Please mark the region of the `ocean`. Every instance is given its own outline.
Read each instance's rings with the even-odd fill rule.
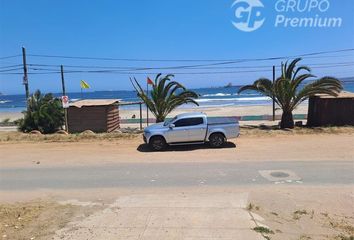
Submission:
[[[243,106],[266,105],[271,104],[271,99],[254,92],[245,92],[238,95],[237,92],[239,87],[234,86],[230,87],[208,88],[191,89],[199,94],[200,98],[196,100],[199,104],[200,109],[212,107]],[[82,94],[79,92],[68,93],[70,101],[75,101],[81,99],[120,99],[125,102],[135,102],[140,101],[135,91],[92,91],[90,92],[83,92]],[[25,94],[20,95],[0,95],[0,112],[20,112],[25,110]],[[347,80],[343,82],[344,90],[347,91],[354,92],[354,81],[353,77],[351,81]],[[132,105],[128,106],[123,106],[122,109],[134,109],[139,108],[139,105]],[[186,104],[179,108],[189,108],[194,107],[194,105]],[[55,97],[61,97],[60,93],[55,94]]]

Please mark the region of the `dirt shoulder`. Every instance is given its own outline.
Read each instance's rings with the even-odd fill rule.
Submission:
[[[28,202],[12,203],[13,204],[6,203],[0,204],[0,235],[1,239],[22,240],[26,239],[31,240],[45,240],[50,239],[53,234],[59,229],[63,228],[66,224],[75,219],[79,218],[83,218],[89,215],[96,210],[94,208],[79,206],[68,204],[59,204],[58,202],[51,200],[33,200]]]
[[[251,192],[250,199],[249,209],[251,213],[264,219],[260,221],[263,224],[272,232],[269,234],[265,234],[273,240],[293,239],[300,240],[313,240],[318,239],[341,240],[350,240],[354,239],[354,208],[353,195],[354,191],[353,186],[330,186],[314,187],[285,187],[279,188],[275,187],[260,189]]]
[[[0,167],[4,168],[19,167],[23,168],[28,167],[56,167],[100,165],[119,163],[133,163],[142,162],[146,163],[167,162],[216,162],[259,161],[331,161],[335,160],[342,161],[352,161],[354,156],[354,149],[352,145],[354,141],[354,134],[348,133],[343,133],[329,134],[325,133],[317,134],[281,134],[243,135],[239,138],[229,143],[225,148],[219,149],[211,149],[207,146],[198,146],[176,147],[170,148],[163,152],[151,152],[147,146],[142,143],[141,135],[124,138],[104,139],[91,139],[86,141],[62,142],[31,141],[27,142],[16,141],[2,142],[0,145]]]
[[[232,187],[219,188],[213,187],[171,188],[129,189],[83,189],[54,191],[50,193],[52,197],[50,201],[28,199],[21,203],[0,205],[0,231],[2,236],[6,234],[6,239],[18,240],[23,239],[49,239],[56,230],[64,228],[71,222],[78,222],[93,213],[100,212],[108,205],[113,203],[118,199],[133,196],[161,196],[165,194],[188,197],[195,196],[226,196],[230,194],[244,194],[248,195],[247,209],[255,219],[259,226],[263,226],[273,232],[265,235],[271,239],[318,240],[322,239],[329,240],[350,240],[350,236],[354,236],[353,186],[288,186],[271,185],[267,186],[240,187],[236,188]],[[33,197],[40,196],[40,192],[33,191],[29,195]],[[18,196],[25,196],[20,192],[16,192]]]

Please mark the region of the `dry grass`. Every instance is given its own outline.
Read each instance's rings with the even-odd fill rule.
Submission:
[[[354,238],[354,226],[346,219],[335,218],[334,216],[331,217],[327,216],[326,220],[326,225],[329,226],[329,227],[341,232],[342,233],[341,236],[347,236],[347,235],[351,237]],[[347,238],[350,239],[349,237]],[[344,239],[346,239],[345,237]]]
[[[291,229],[301,235],[296,239],[301,240],[319,239],[336,240],[354,240],[354,233],[353,218],[349,216],[340,216],[336,214],[322,213],[318,213],[316,214],[314,210],[309,211],[304,209],[297,210],[290,213],[288,211],[284,211],[278,214],[279,213],[274,214],[274,211],[270,211],[264,210],[264,206],[258,213],[263,216],[267,219],[267,223],[271,225],[272,228],[278,228],[282,230],[274,230],[274,239],[285,239],[282,235],[283,232],[287,232]],[[310,238],[308,234],[309,230],[308,226],[313,226],[315,229],[320,227],[323,232],[312,233]],[[259,232],[265,233],[262,228]]]
[[[260,207],[252,203],[249,203],[246,209],[249,211],[256,210],[256,211],[260,210]]]
[[[350,236],[346,236],[342,234],[337,236],[333,239],[336,240],[354,240],[354,235]]]
[[[43,135],[29,134],[17,132],[0,132],[0,142],[77,142],[86,141],[103,140],[107,140],[109,141],[119,139],[134,139],[142,136],[140,134],[128,133],[110,133],[88,134],[70,134],[66,135],[60,134],[51,134]]]
[[[79,207],[70,205],[61,205],[55,202],[33,201],[34,202],[10,204],[0,204],[0,231],[2,239],[22,240],[23,239],[34,239],[38,240],[43,239],[50,239],[50,236],[58,229],[64,227],[79,210]]]
[[[29,134],[17,132],[0,132],[0,142],[80,142],[84,141],[105,140],[111,141],[113,140],[128,139],[132,139],[141,138],[141,133],[123,133],[115,132],[111,133],[83,134],[85,133],[77,134],[71,134],[67,135],[59,134],[51,134],[43,135]],[[241,136],[254,137],[286,135],[300,135],[323,134],[354,134],[354,126],[340,127],[323,127],[313,128],[301,127],[297,127],[293,129],[288,129],[282,130],[277,126],[267,126],[263,125],[257,126],[245,125],[247,126],[241,126]]]
[[[304,127],[296,127],[293,129],[286,129],[282,130],[277,126],[270,126],[262,125],[258,126],[248,125],[243,125],[245,126],[241,126],[241,133],[242,135],[253,136],[260,137],[258,136],[280,135],[299,135],[322,134],[354,134],[354,126],[334,127],[318,127],[314,128]]]
[[[310,214],[305,210],[298,210],[293,213],[293,219],[295,220],[299,220],[303,214],[304,215]]]
[[[273,231],[266,227],[260,226],[256,226],[258,227],[254,227],[253,230],[259,233],[266,234],[274,234],[274,231]]]

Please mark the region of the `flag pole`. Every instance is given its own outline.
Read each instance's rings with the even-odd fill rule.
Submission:
[[[147,104],[146,103],[147,111],[147,126],[149,126],[149,109]],[[147,97],[149,97],[149,82],[147,79]]]
[[[81,91],[81,99],[83,99],[83,89],[89,89],[90,87],[90,85],[88,83],[83,80],[82,79],[80,83]]]

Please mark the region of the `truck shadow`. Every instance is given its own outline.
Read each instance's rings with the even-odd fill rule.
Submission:
[[[184,151],[191,151],[203,149],[213,149],[206,143],[207,144],[193,145],[185,145],[173,146],[169,146],[164,150],[160,152],[165,152]],[[155,152],[155,151],[149,148],[148,144],[142,144],[138,146],[137,150],[140,152]],[[220,149],[235,148],[236,148],[236,145],[232,142],[227,142],[222,148],[218,148],[214,150]]]

